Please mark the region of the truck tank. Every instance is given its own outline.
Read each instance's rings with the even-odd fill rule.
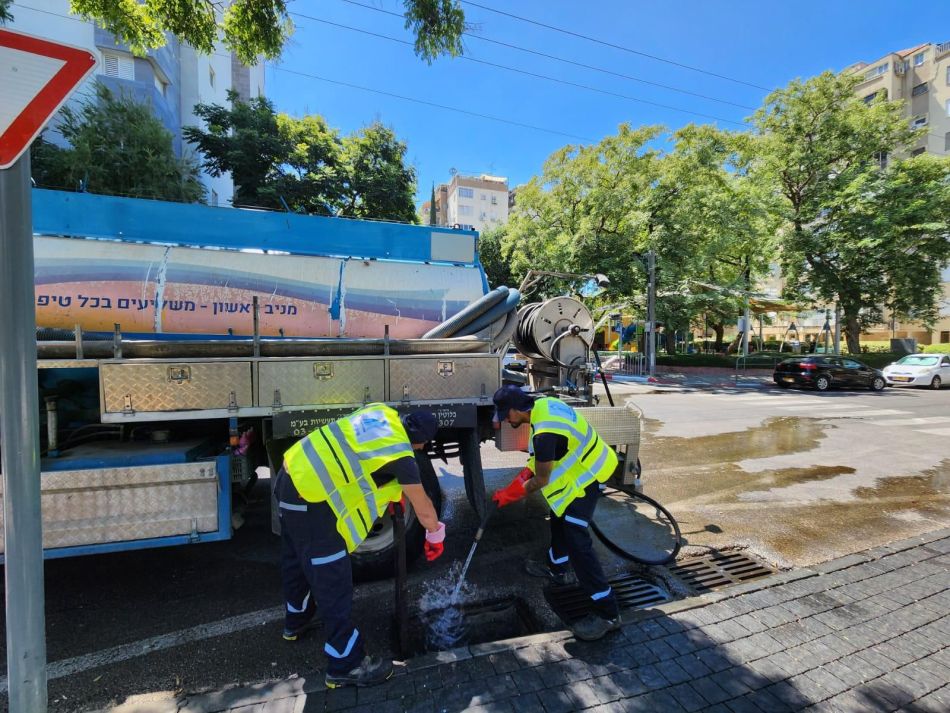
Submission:
[[[382,338],[387,324],[391,338],[417,338],[487,292],[487,282],[477,257],[477,233],[443,228],[181,204],[35,189],[33,193],[36,310],[37,326],[111,333],[117,323],[124,335],[222,335],[247,336],[253,334],[253,297],[259,301],[259,334],[266,337],[323,338]]]

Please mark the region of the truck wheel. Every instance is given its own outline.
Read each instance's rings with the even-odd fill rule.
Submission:
[[[362,581],[385,579],[394,576],[395,552],[394,530],[391,516],[387,512],[376,521],[368,537],[351,555],[354,579]],[[405,503],[406,543],[406,554],[407,564],[411,563],[422,553],[425,531],[415,515],[407,499]],[[434,469],[428,455],[418,450],[416,456],[424,489],[432,501],[437,513],[441,516],[442,504],[442,492]]]

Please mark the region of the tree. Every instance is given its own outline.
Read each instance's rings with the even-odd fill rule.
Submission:
[[[376,122],[344,138],[319,115],[298,118],[276,113],[272,104],[263,97],[244,102],[231,92],[231,108],[200,104],[195,107],[195,114],[204,120],[206,128],[188,127],[182,132],[204,157],[204,168],[214,176],[230,172],[235,183],[235,203],[314,214],[417,222],[413,200],[416,186],[415,170],[405,164],[406,145],[398,139],[392,130]]]
[[[9,9],[12,4],[12,0],[0,0],[0,25],[2,25],[9,21],[13,21],[13,17],[9,10]]]
[[[210,0],[182,0],[174,2],[167,0],[71,0],[71,11],[102,26],[138,54],[166,45],[166,32],[174,35],[206,54],[213,54],[216,38],[221,37],[225,46],[236,54],[244,64],[255,65],[261,56],[270,60],[278,57],[293,28],[286,0],[235,0],[227,5]],[[416,33],[415,50],[417,55],[430,63],[443,54],[454,56],[462,54],[461,36],[465,29],[464,14],[456,0],[404,0],[406,27]],[[0,12],[10,0],[0,0]]]
[[[901,174],[881,173],[880,160],[908,149],[916,135],[908,126],[901,101],[888,101],[882,96],[867,103],[856,96],[853,89],[863,79],[859,76],[839,76],[828,72],[803,82],[797,80],[770,95],[754,116],[761,169],[774,183],[783,200],[778,208],[785,223],[781,241],[781,262],[786,280],[786,295],[801,300],[838,302],[843,312],[849,351],[859,352],[861,329],[880,319],[880,306],[891,294],[882,286],[896,282],[895,270],[905,269],[891,260],[872,260],[867,245],[882,246],[886,240],[914,227],[896,221],[921,218],[902,210],[891,216],[862,217],[871,207],[867,202],[889,194],[886,183]],[[922,308],[930,289],[910,286],[914,307]],[[904,256],[905,264],[923,269],[922,253],[915,251]]]
[[[176,158],[172,145],[172,136],[152,113],[150,108],[129,97],[116,96],[102,84],[95,85],[96,98],[85,101],[77,110],[67,105],[60,112],[61,122],[56,129],[69,144],[69,148],[60,148],[42,139],[36,141],[31,149],[32,171],[38,185],[74,189],[78,187],[93,193],[117,195],[185,202],[197,202],[204,198],[204,188],[199,180],[198,165],[189,158]]]
[[[515,287],[520,283],[520,277],[512,273],[510,263],[503,255],[503,246],[507,232],[507,226],[501,225],[479,234],[478,245],[479,258],[486,275],[489,285],[494,287],[503,285]]]

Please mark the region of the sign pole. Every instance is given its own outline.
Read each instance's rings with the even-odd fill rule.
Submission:
[[[30,159],[27,151],[9,168],[0,170],[0,468],[3,480],[6,608],[6,636],[10,713],[45,713],[47,709],[47,670],[46,665],[44,572],[40,491],[40,465],[34,271],[30,182]]]

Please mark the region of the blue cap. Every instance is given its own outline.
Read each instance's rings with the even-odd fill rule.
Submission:
[[[531,410],[534,403],[534,399],[519,387],[514,385],[505,385],[496,391],[492,398],[496,408],[495,419],[499,422],[507,419],[508,413],[512,408],[519,411],[527,412]]]
[[[410,442],[414,444],[424,444],[433,439],[438,431],[438,421],[435,415],[429,411],[419,410],[411,413],[403,418],[403,424]]]

